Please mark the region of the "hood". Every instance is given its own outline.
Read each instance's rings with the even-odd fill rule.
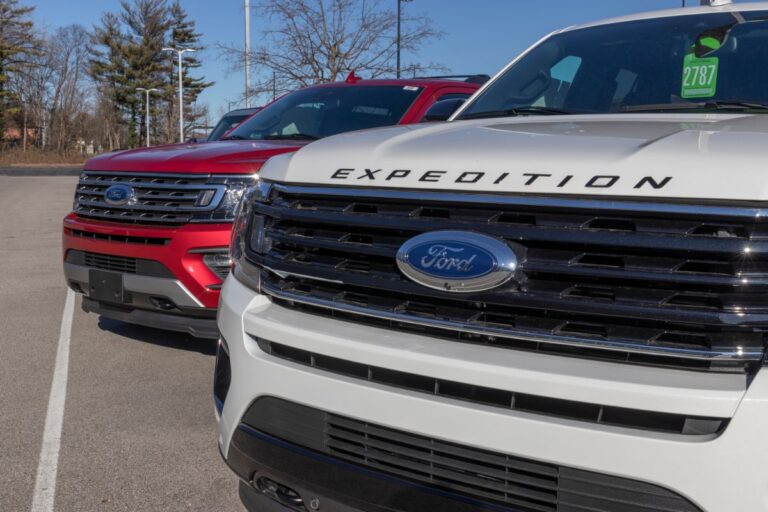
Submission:
[[[503,193],[558,194],[585,196],[623,196],[734,200],[768,200],[768,176],[765,171],[768,154],[768,116],[709,114],[619,114],[615,115],[530,117],[460,121],[438,124],[395,127],[344,134],[316,142],[300,150],[281,167],[271,166],[267,177],[289,182],[334,185]]]
[[[259,170],[265,161],[275,155],[295,151],[305,144],[304,142],[277,141],[218,141],[196,144],[176,144],[108,153],[89,160],[85,165],[85,170],[102,171],[126,171],[176,173],[250,174]]]

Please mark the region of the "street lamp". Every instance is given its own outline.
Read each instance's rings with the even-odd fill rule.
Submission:
[[[410,2],[414,0],[397,0],[397,26],[396,49],[396,57],[397,61],[396,66],[396,76],[398,79],[401,78],[401,4],[404,2]]]
[[[154,88],[144,88],[140,87],[135,90],[138,92],[145,92],[146,97],[145,104],[145,118],[146,140],[146,146],[149,147],[150,145],[150,110],[149,97],[151,92],[160,92],[160,89]]]
[[[182,62],[182,57],[185,52],[195,52],[197,49],[189,48],[178,49],[170,47],[161,48],[164,51],[176,52],[178,59],[178,71],[179,93],[179,130],[180,142],[184,143],[184,132],[183,109],[183,85]]]
[[[251,14],[250,9],[250,0],[244,0],[245,20],[245,107],[250,108],[250,85],[251,81],[250,76],[250,18]]]

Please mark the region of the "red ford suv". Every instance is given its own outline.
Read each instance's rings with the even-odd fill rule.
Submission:
[[[475,77],[468,79],[358,80],[314,86],[285,95],[254,115],[220,141],[198,144],[179,144],[109,153],[87,161],[75,192],[73,211],[63,220],[64,273],[69,286],[83,295],[82,309],[121,321],[183,332],[202,338],[217,338],[215,318],[220,288],[231,266],[227,249],[235,207],[245,188],[251,184],[263,163],[274,155],[291,152],[316,139],[354,130],[420,122],[435,101],[451,99],[455,102],[476,92],[482,79]]]

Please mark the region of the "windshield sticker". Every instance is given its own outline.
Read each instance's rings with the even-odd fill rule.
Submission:
[[[682,88],[681,96],[686,99],[693,98],[708,98],[716,96],[719,61],[718,57],[697,58],[694,54],[689,54],[684,58]]]
[[[685,99],[700,98],[710,98],[716,95],[719,64],[719,58],[705,56],[721,48],[721,41],[711,36],[703,36],[698,39],[691,52],[686,55],[683,66],[682,88],[681,97]]]

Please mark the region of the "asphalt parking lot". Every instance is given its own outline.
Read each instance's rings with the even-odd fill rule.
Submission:
[[[211,393],[215,343],[114,322],[81,312],[79,298],[66,310],[68,292],[61,273],[61,219],[71,207],[75,176],[0,176],[0,273],[0,478],[0,512],[31,511],[172,511],[177,510],[242,511],[237,495],[237,484],[217,452],[214,408]],[[59,444],[55,418],[63,412]],[[68,359],[59,350],[60,338],[69,349]],[[50,393],[56,367],[58,385]]]

